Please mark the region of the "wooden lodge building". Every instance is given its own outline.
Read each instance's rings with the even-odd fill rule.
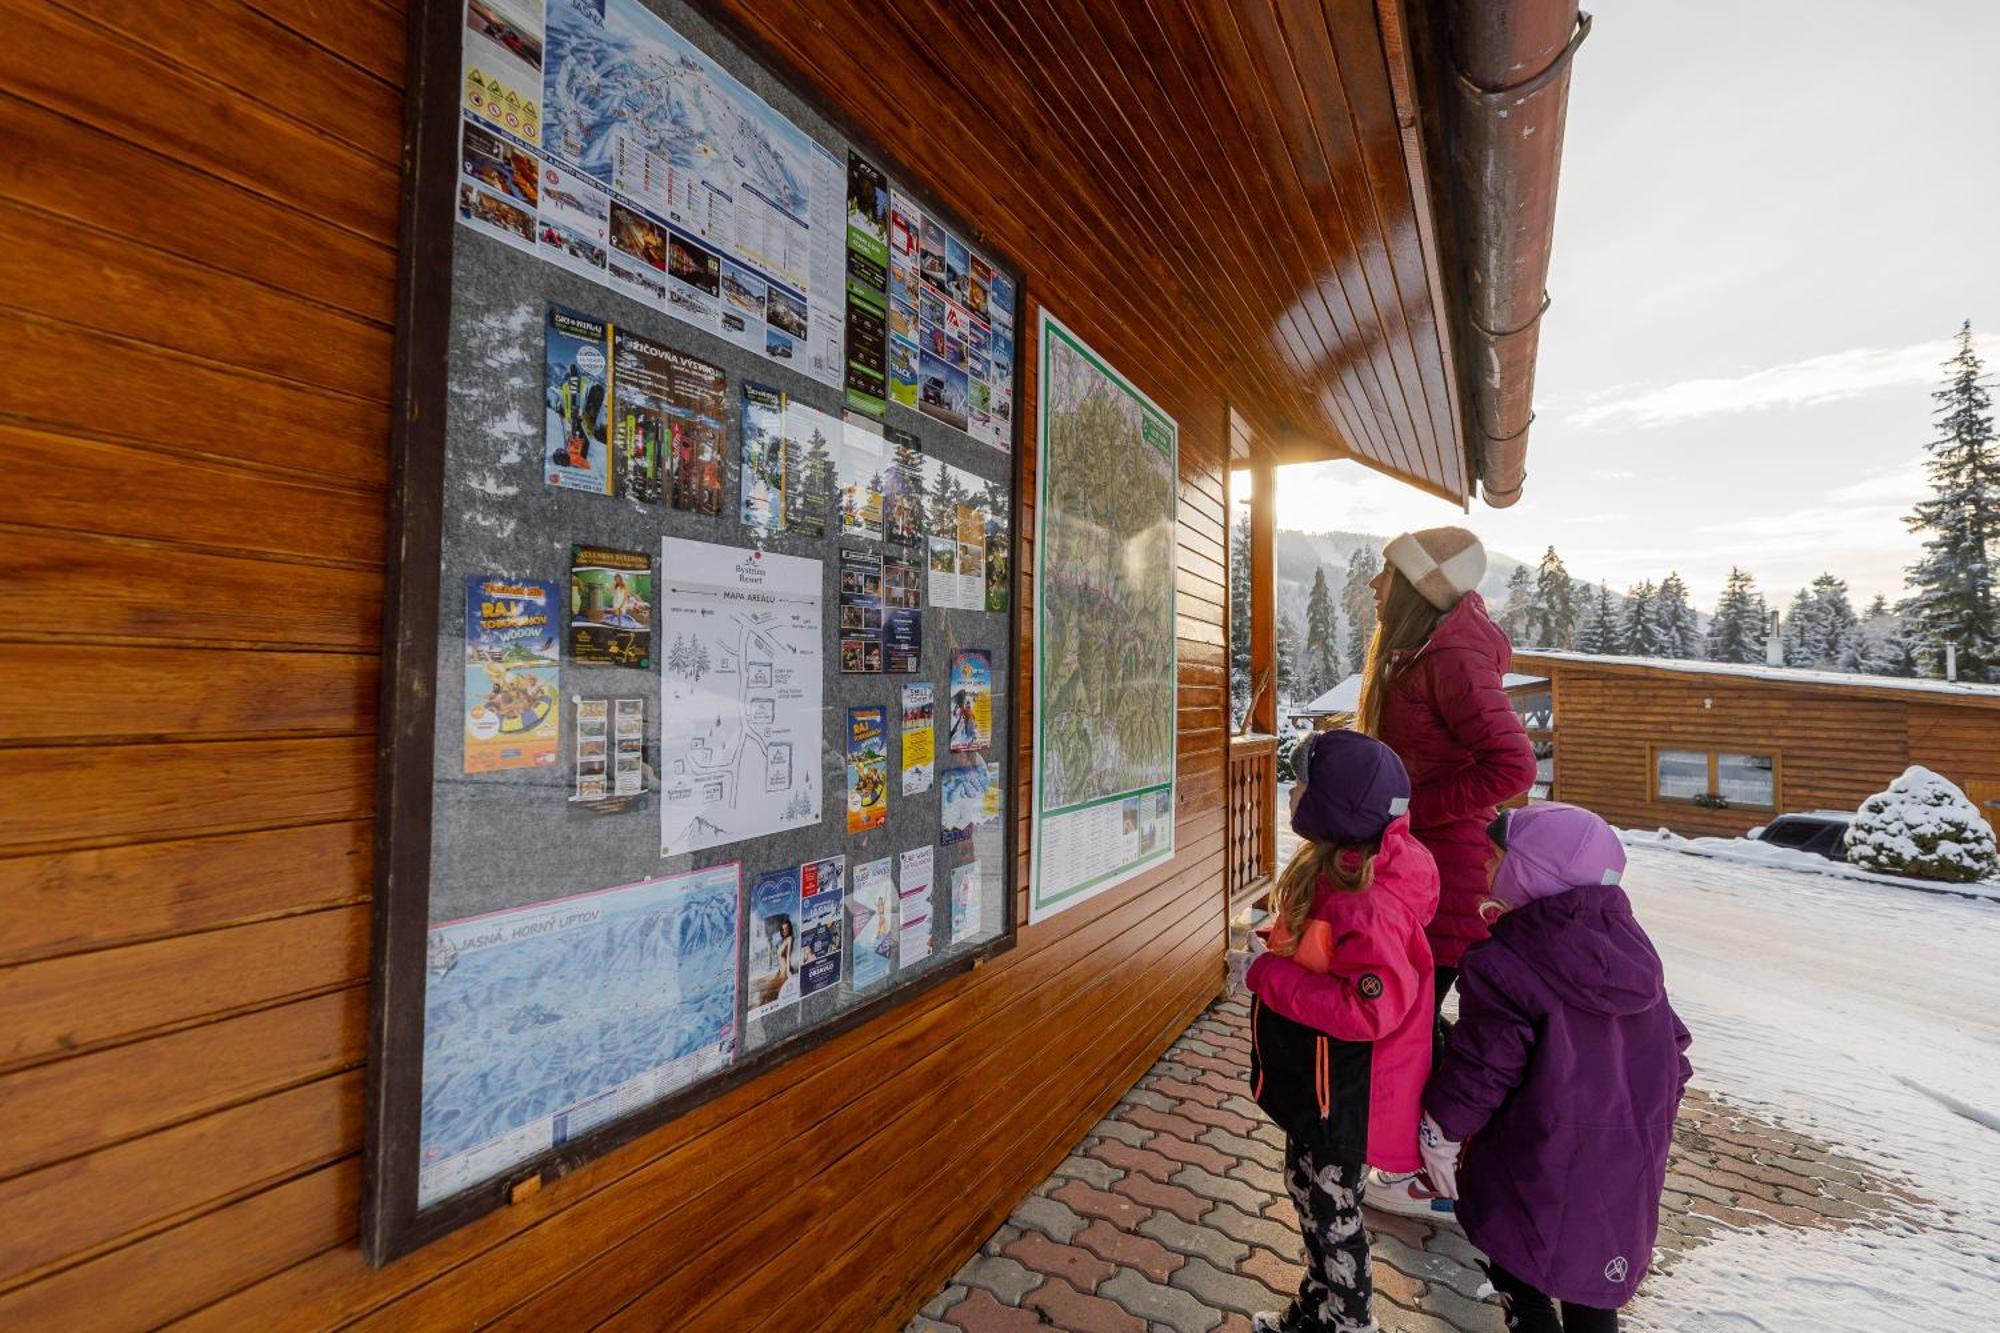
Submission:
[[[430,689],[396,654],[457,629],[397,578],[437,519],[420,505],[445,358],[427,333],[459,255],[498,243],[453,224],[462,198],[488,227],[521,211],[457,175],[465,0],[192,0],[184,5],[0,0],[0,202],[10,365],[0,419],[12,464],[0,544],[0,1123],[0,1329],[867,1328],[900,1326],[1223,987],[1227,904],[1271,873],[1274,466],[1348,457],[1443,498],[1508,505],[1520,494],[1571,56],[1587,27],[1573,0],[1344,4],[958,5],[919,0],[634,0],[769,97],[869,153],[1020,278],[1024,321],[1049,310],[1179,424],[1172,560],[1178,669],[1172,855],[1072,911],[1028,921],[1037,347],[1017,348],[1013,625],[1020,661],[1005,772],[1016,901],[1000,944],[890,1007],[857,1015],[589,1158],[558,1153],[443,1223],[382,1244],[385,1063],[412,1060],[426,958],[385,923],[411,893],[384,829],[411,811],[409,691]],[[1911,757],[1995,777],[1986,702],[1890,686],[1794,726],[1777,685],[1690,678],[1684,717],[1616,722],[1619,672],[1550,659],[1575,797],[1617,792],[1642,823],[1647,746],[1770,746],[1783,800],[1844,801]],[[1227,477],[1251,473],[1255,736],[1229,736]],[[483,42],[506,13],[546,10],[531,0],[477,8]]]
[[[1519,651],[1516,667],[1549,677],[1553,710],[1553,799],[1589,807],[1617,826],[1645,829],[1664,827],[1687,836],[1735,836],[1788,811],[1852,811],[1913,764],[1930,768],[1959,785],[1993,822],[2000,823],[2000,686],[1678,660],[1605,657],[1566,652]]]

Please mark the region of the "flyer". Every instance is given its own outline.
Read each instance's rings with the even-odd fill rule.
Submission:
[[[958,544],[955,538],[934,536],[928,539],[929,558],[927,564],[930,604],[937,609],[956,609],[959,583],[957,570]]]
[[[844,415],[836,460],[842,534],[880,540],[883,536],[883,495],[888,469],[885,440],[880,426],[851,412]]]
[[[884,431],[890,454],[885,476],[883,526],[886,541],[904,546],[919,547],[923,544],[925,523],[923,484],[923,460],[920,441],[912,433],[891,427]]]
[[[841,640],[841,672],[846,673],[880,673],[883,669],[882,631],[883,617],[883,562],[879,554],[861,549],[842,547],[840,551],[839,607]]]
[[[984,821],[990,770],[983,758],[976,754],[949,754],[942,766],[938,780],[941,792],[941,823],[940,844],[949,846],[972,838]]]
[[[659,503],[662,497],[662,471],[667,457],[671,415],[665,362],[668,349],[625,328],[613,328],[613,416],[616,451],[616,485],[619,493],[645,503]]]
[[[986,751],[992,741],[991,654],[984,650],[963,650],[953,654],[948,692],[950,710],[949,747],[952,752]]]
[[[904,969],[928,957],[932,950],[932,932],[931,919],[935,848],[926,845],[900,853],[899,871],[899,917],[898,966]]]
[[[1002,811],[1003,784],[1001,763],[997,759],[987,762],[987,782],[985,790],[981,818],[982,824],[993,822],[1001,817]]]
[[[885,558],[881,563],[883,625],[881,639],[884,671],[893,674],[917,674],[920,664],[922,640],[921,571],[919,566]]]
[[[747,381],[742,386],[742,408],[740,442],[741,480],[740,521],[747,527],[771,531],[784,531],[787,450],[783,431],[787,397],[782,391]]]
[[[951,881],[952,925],[951,943],[958,944],[978,934],[980,930],[982,900],[980,864],[977,860],[953,869]]]
[[[648,367],[656,382],[664,387],[670,426],[669,439],[672,507],[706,515],[719,515],[722,502],[724,417],[726,409],[725,376],[722,369],[696,357],[653,344],[660,356]]]
[[[985,512],[986,526],[985,555],[985,611],[998,613],[1008,612],[1011,604],[1011,567],[1008,517],[1002,509],[990,508]]]
[[[644,699],[639,697],[607,698],[572,697],[572,711],[575,718],[574,781],[570,810],[573,819],[616,814],[644,808],[646,801],[643,761],[644,727]]]
[[[504,1174],[515,1165],[690,1085],[733,1062],[737,1039],[740,866],[734,863],[432,925],[426,941],[417,1199],[424,1206]],[[753,933],[751,974],[758,975],[757,935]]]
[[[935,723],[935,687],[929,683],[905,685],[901,693],[902,794],[906,796],[929,791],[933,784],[936,768]]]
[[[838,983],[842,970],[842,907],[845,860],[844,855],[805,863],[798,870],[801,895],[800,919],[801,949],[800,996],[808,996]]]
[[[795,1003],[800,997],[801,942],[800,938],[801,878],[798,866],[761,874],[750,891],[748,989],[746,1019],[756,1019]]]
[[[845,281],[844,172],[842,163],[831,150],[815,141],[812,145],[813,169],[810,185],[810,243],[807,352],[803,369],[813,380],[838,389],[844,382]]]
[[[545,474],[547,485],[610,495],[612,482],[606,426],[610,392],[609,324],[552,304],[548,309],[545,330]]]
[[[884,367],[886,360],[886,300],[884,294],[861,283],[850,276],[847,284],[846,325],[845,402],[850,409],[880,416],[886,407],[887,384]]]
[[[555,765],[559,746],[559,705],[558,590],[551,582],[471,575],[466,581],[464,711],[464,771],[468,774]]]
[[[785,495],[785,530],[814,540],[825,536],[828,514],[837,486],[836,452],[842,447],[843,429],[838,419],[794,400],[788,402],[785,415],[785,472],[791,483]]]
[[[959,586],[954,604],[961,610],[984,610],[986,606],[986,516],[984,510],[968,503],[956,507],[956,532],[958,543],[958,564]]]
[[[877,705],[848,709],[849,736],[847,751],[847,832],[853,834],[879,828],[887,822],[888,804],[885,710]]]
[[[570,657],[579,664],[648,668],[651,664],[653,568],[648,554],[572,543],[570,585]]]
[[[892,969],[893,951],[897,942],[895,923],[898,901],[894,882],[892,857],[855,865],[848,904],[853,955],[851,983],[855,989],[864,989],[887,979]]]
[[[846,233],[848,275],[873,290],[884,290],[887,281],[889,192],[887,180],[882,171],[851,150],[848,156]]]
[[[821,822],[823,571],[821,561],[669,537],[663,538],[655,603],[656,632],[661,654],[660,759],[661,855],[672,856]]]

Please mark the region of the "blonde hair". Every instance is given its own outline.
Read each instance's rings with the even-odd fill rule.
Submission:
[[[1397,655],[1422,648],[1444,615],[1430,603],[1396,567],[1389,566],[1390,585],[1366,657],[1359,703],[1355,718],[1355,729],[1378,739],[1384,706],[1394,679]]]
[[[1322,882],[1338,893],[1359,893],[1371,887],[1380,842],[1360,845],[1315,842],[1304,839],[1281,872],[1272,892],[1271,907],[1279,926],[1279,942],[1272,951],[1285,955],[1295,952]]]

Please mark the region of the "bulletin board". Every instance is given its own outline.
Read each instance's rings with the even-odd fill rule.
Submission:
[[[1026,302],[1019,268],[924,193],[921,182],[807,96],[763,53],[678,0],[429,0],[412,6],[390,580],[386,605],[363,1251],[386,1263],[1012,946],[1021,404],[1015,397]]]

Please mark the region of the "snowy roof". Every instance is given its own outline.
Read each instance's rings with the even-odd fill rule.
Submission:
[[[1517,657],[1531,664],[1546,661],[1605,667],[1654,670],[1693,675],[1722,676],[1784,684],[1933,694],[2000,702],[2000,685],[1896,677],[1755,664],[1719,663],[1699,660],[1599,655],[1570,651],[1535,649],[1517,651]]]
[[[1362,678],[1358,673],[1350,676],[1294,712],[1299,716],[1353,713],[1358,710]],[[1502,688],[1508,690],[1546,683],[1547,678],[1543,676],[1509,673],[1502,678]]]

